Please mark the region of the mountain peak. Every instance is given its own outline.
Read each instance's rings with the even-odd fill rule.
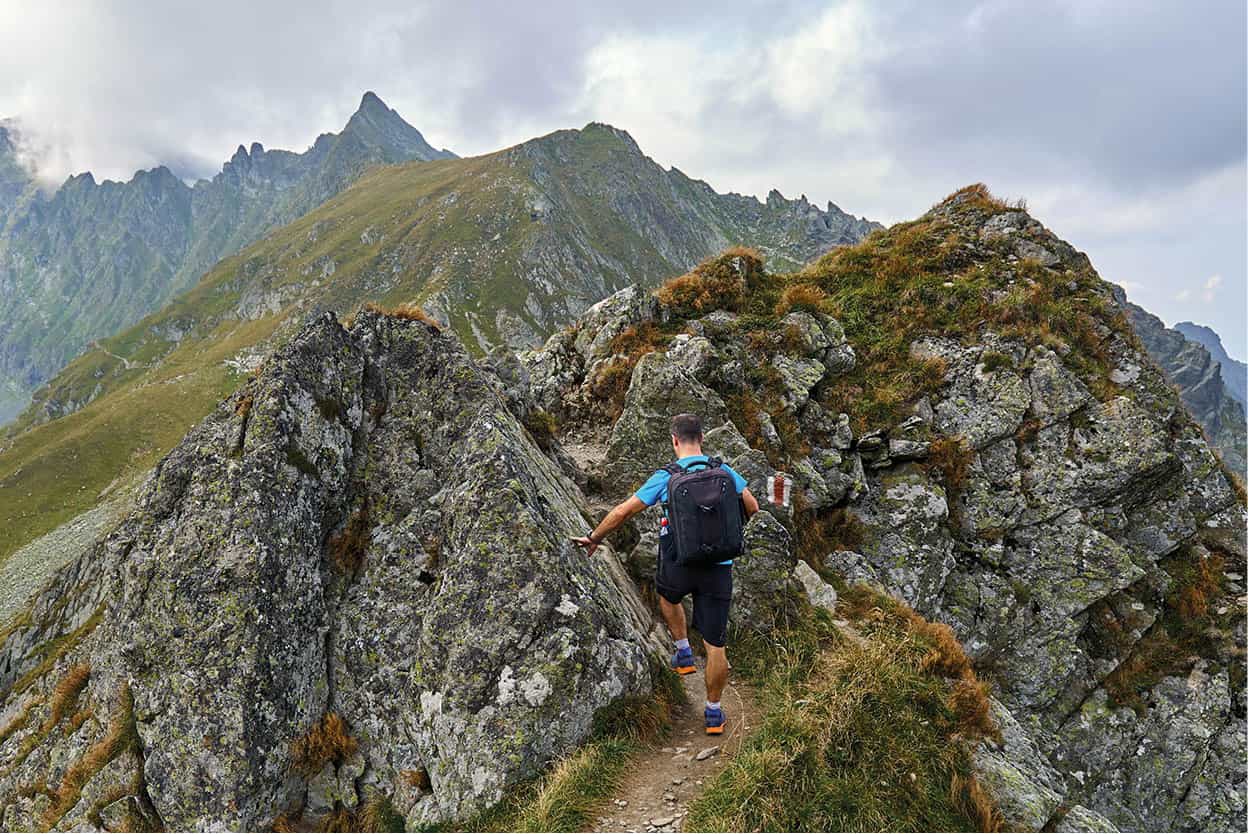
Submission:
[[[366,144],[398,154],[396,160],[415,158],[425,160],[455,157],[450,151],[438,151],[427,143],[420,131],[405,121],[395,110],[391,108],[374,92],[368,91],[363,95],[359,106],[344,128],[342,136],[350,135]]]

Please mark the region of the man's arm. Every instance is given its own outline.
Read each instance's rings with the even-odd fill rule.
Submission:
[[[741,492],[741,498],[744,506],[747,519],[759,510],[759,503],[747,487]]]
[[[598,545],[612,532],[634,515],[644,510],[647,506],[641,499],[634,495],[619,504],[610,511],[588,537],[574,537],[573,541],[577,544],[587,548],[587,556],[592,556]],[[757,501],[753,505],[757,510]]]

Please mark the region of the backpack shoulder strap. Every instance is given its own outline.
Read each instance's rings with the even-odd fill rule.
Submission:
[[[673,462],[662,467],[662,471],[666,471],[673,476],[682,474],[687,470],[678,462]]]
[[[722,458],[716,457],[709,457],[707,461],[707,468],[710,469],[720,468],[723,464]]]

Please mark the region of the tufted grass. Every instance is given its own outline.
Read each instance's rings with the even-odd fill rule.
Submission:
[[[1224,586],[1225,554],[1215,550],[1203,557],[1189,547],[1182,550],[1160,563],[1171,581],[1171,587],[1162,602],[1158,618],[1136,643],[1126,644],[1121,626],[1113,615],[1103,611],[1099,623],[1110,641],[1111,647],[1127,654],[1103,682],[1113,705],[1131,707],[1139,716],[1147,712],[1145,694],[1166,676],[1187,674],[1200,657],[1219,657],[1218,642],[1229,637],[1240,609]],[[1245,678],[1244,659],[1240,654],[1229,663],[1233,686],[1243,687]],[[1218,614],[1218,607],[1224,608],[1226,613]]]
[[[358,749],[358,742],[349,732],[346,722],[337,713],[327,712],[301,737],[291,743],[291,765],[293,770],[307,778],[315,777],[329,762],[340,765]]]
[[[757,684],[765,715],[739,752],[690,807],[685,829],[706,831],[999,830],[1003,820],[973,775],[970,750],[976,739],[994,736],[985,688],[975,677],[964,652],[947,627],[927,622],[904,605],[858,586],[844,594],[844,608],[865,640],[840,631],[823,612],[814,612],[771,639],[747,638],[734,655],[734,667]]]

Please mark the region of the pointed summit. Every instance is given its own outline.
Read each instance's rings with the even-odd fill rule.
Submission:
[[[427,143],[420,131],[410,125],[394,110],[390,108],[372,91],[366,91],[363,96],[359,106],[343,130],[343,136],[351,136],[369,146],[377,148],[388,154],[393,154],[396,159],[414,159],[429,160],[443,158],[456,158],[450,151],[438,151]]]

